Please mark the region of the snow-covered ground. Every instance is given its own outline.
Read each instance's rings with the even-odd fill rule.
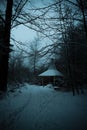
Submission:
[[[73,96],[72,92],[66,92],[56,91],[51,87],[50,89],[47,85],[47,87],[38,86],[26,84],[24,86],[16,90],[14,93],[10,92],[2,99],[0,99],[0,130],[87,130],[87,91],[86,89],[84,95],[81,95],[83,94]]]

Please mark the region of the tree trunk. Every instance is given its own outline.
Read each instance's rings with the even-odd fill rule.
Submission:
[[[84,28],[86,37],[87,39],[87,26],[86,21],[85,10],[84,5],[82,0],[80,0],[81,11],[83,16],[83,20]]]
[[[5,21],[4,36],[2,52],[3,52],[1,57],[0,70],[0,90],[2,91],[6,91],[7,89],[7,84],[8,70],[9,55],[10,47],[10,36],[11,24],[12,10],[13,0],[7,0],[6,14]]]

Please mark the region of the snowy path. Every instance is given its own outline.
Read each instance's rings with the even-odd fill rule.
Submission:
[[[87,130],[87,90],[84,95],[79,95],[73,96],[72,93],[62,92],[58,92],[54,90],[51,88],[45,88],[38,86],[36,86],[25,84],[25,87],[23,87],[15,92],[14,94],[10,93],[8,97],[5,98],[7,99],[0,100],[0,130]]]

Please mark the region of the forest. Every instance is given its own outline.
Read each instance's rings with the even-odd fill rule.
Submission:
[[[84,84],[87,84],[87,29],[87,1],[85,0],[53,0],[49,1],[42,0],[39,5],[38,3],[40,2],[34,4],[35,1],[29,0],[2,0],[4,1],[0,1],[0,90],[3,91],[7,91],[7,89],[9,85],[7,84],[14,84],[27,82],[33,84],[38,84],[41,82],[37,75],[46,70],[50,62],[50,59],[53,58],[55,59],[55,63],[57,67],[57,69],[61,71],[63,73],[64,77],[64,83],[67,88],[71,87],[73,91],[79,88],[79,86],[83,87]],[[14,28],[21,26],[22,25],[27,28],[33,30],[37,33],[37,37],[32,41],[24,43],[20,41],[17,41],[11,33]]]

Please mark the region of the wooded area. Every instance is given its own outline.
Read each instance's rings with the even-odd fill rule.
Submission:
[[[85,0],[74,0],[76,1],[68,0],[58,0],[44,2],[42,7],[33,7],[32,0],[4,0],[4,4],[1,0],[0,2],[2,6],[3,5],[6,10],[3,15],[3,7],[0,7],[0,90],[5,91],[7,90],[7,86],[8,82],[6,81],[17,81],[22,82],[26,81],[30,82],[32,78],[32,77],[36,77],[42,70],[45,70],[49,62],[49,60],[46,64],[48,57],[54,56],[56,65],[58,68],[64,75],[65,82],[66,82],[68,87],[72,87],[72,90],[77,89],[79,85],[87,84],[87,30],[87,1]],[[40,34],[39,38],[34,40],[32,43],[28,43],[27,42],[26,47],[29,45],[29,50],[23,49],[22,50],[20,46],[26,46],[22,43],[13,38],[10,33],[12,29],[21,25],[23,25],[29,29],[31,29],[35,31]],[[21,53],[14,56],[10,54],[12,51],[11,47],[13,43],[19,47],[20,52]],[[52,43],[45,46],[39,47],[40,45],[40,40],[44,39],[45,38],[49,38],[51,42]],[[30,59],[31,63],[32,69],[27,67],[23,64],[23,62],[26,57]],[[44,63],[38,67],[38,62],[42,58],[44,62]],[[11,39],[12,43],[10,41]],[[28,6],[28,11],[27,9]]]

